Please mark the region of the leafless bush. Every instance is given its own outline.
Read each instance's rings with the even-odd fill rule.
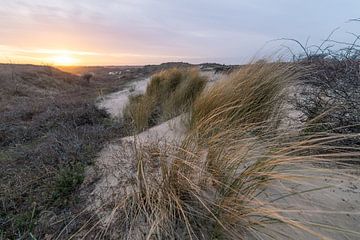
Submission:
[[[327,124],[331,129],[342,127],[341,131],[359,132],[360,127],[355,124],[360,123],[360,73],[359,62],[355,60],[319,59],[310,63],[314,70],[307,76],[303,80],[306,85],[302,89],[297,98],[297,106],[303,113],[307,120],[310,120],[322,115],[321,121]]]
[[[360,45],[356,43],[360,40],[360,35],[353,34],[355,38],[353,42],[349,43],[331,40],[332,32],[327,39],[319,46],[309,48],[301,45],[305,54],[294,57],[297,63],[310,68],[310,72],[302,77],[300,89],[295,96],[294,100],[296,108],[302,112],[302,121],[307,122],[310,126],[309,131],[329,131],[339,133],[360,133]],[[352,140],[352,143],[360,144],[360,141],[356,141]]]
[[[86,73],[82,75],[82,78],[87,82],[85,83],[90,84],[90,80],[94,77],[94,73],[90,72],[88,73]]]

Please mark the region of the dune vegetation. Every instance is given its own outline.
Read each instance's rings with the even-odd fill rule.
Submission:
[[[129,122],[132,127],[138,132],[162,122],[180,114],[188,111],[196,97],[203,89],[206,83],[206,78],[200,75],[199,71],[192,69],[187,69],[171,68],[173,69],[164,70],[152,77],[147,87],[145,94],[131,96],[127,105],[124,110],[124,114],[125,121]]]
[[[176,84],[189,71],[172,70],[153,76],[145,94],[132,98],[126,111],[132,111],[146,115],[139,119],[138,131],[150,126],[149,119],[157,103],[159,116],[153,124],[158,123],[187,110],[190,123],[183,140],[176,144],[158,140],[134,144],[135,153],[134,158],[136,169],[136,181],[132,182],[130,191],[120,198],[114,201],[115,206],[107,219],[106,228],[92,236],[103,237],[108,235],[128,239],[290,239],[298,237],[308,239],[342,239],[346,237],[354,239],[360,236],[355,222],[349,225],[342,222],[342,216],[355,214],[351,209],[335,209],[342,196],[326,190],[346,181],[358,182],[358,169],[360,149],[356,146],[348,147],[347,142],[358,138],[358,132],[341,133],[322,128],[311,128],[317,131],[309,131],[309,123],[313,126],[323,124],[311,121],[288,128],[282,126],[288,113],[285,106],[291,102],[290,91],[293,87],[304,84],[303,79],[318,74],[314,68],[314,62],[296,62],[292,63],[259,61],[242,67],[210,86],[204,88],[202,83],[198,85],[203,91],[184,105],[175,104],[178,99],[177,91],[189,88]],[[168,103],[171,107],[170,115],[163,115]],[[200,79],[197,73],[188,79]],[[187,107],[179,112],[179,106]]]
[[[281,108],[287,97],[286,89],[292,84],[296,83],[303,72],[296,64],[276,62],[274,63],[268,63],[264,60],[259,62],[247,65],[241,69],[232,73],[224,79],[215,83],[212,87],[206,89],[194,103],[191,114],[192,129],[197,131],[202,134],[213,134],[241,125],[258,125],[271,127],[276,127],[281,119]]]

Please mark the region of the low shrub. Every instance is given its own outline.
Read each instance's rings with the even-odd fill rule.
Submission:
[[[18,89],[28,93],[27,96],[10,95],[15,86],[11,85],[11,75],[4,74],[4,70],[0,67],[0,85],[4,87],[0,91],[4,97],[0,102],[0,160],[1,164],[0,175],[0,239],[43,239],[46,233],[52,234],[62,229],[67,219],[73,217],[77,212],[82,210],[80,206],[75,207],[79,195],[77,191],[83,180],[85,167],[91,164],[106,142],[116,137],[123,136],[124,132],[123,126],[117,122],[113,121],[105,110],[100,110],[94,105],[98,89],[95,87],[86,89],[77,84],[76,79],[65,82],[54,72],[52,76],[37,76],[26,73],[27,81],[22,78],[23,74],[18,71],[13,80],[19,83]],[[51,219],[41,221],[42,216],[51,213]],[[38,67],[32,67],[29,73],[35,72]],[[40,83],[45,90],[40,92]],[[69,74],[63,74],[67,77],[74,77]],[[51,229],[46,227],[51,224]]]
[[[319,58],[308,60],[304,60],[299,63],[300,64],[312,67],[311,73],[303,77],[301,83],[300,90],[295,96],[293,100],[295,106],[302,114],[301,120],[309,125],[308,131],[327,131],[339,133],[360,133],[360,69],[359,58],[341,59],[318,57]],[[360,141],[357,140],[351,143],[359,145]]]
[[[339,41],[332,39],[335,33],[340,29],[336,27],[320,45],[302,43],[295,39],[283,39],[294,43],[303,50],[299,54],[291,48],[286,47],[291,53],[293,59],[293,63],[299,66],[311,69],[307,74],[302,76],[299,82],[293,97],[291,103],[300,114],[301,122],[308,125],[305,132],[315,133],[325,131],[332,133],[357,134],[360,132],[360,70],[360,47],[358,43],[359,35],[355,33],[350,33],[353,37],[353,41]],[[345,141],[341,144],[359,146],[360,139],[352,139],[353,142]],[[356,22],[356,20],[350,20]]]

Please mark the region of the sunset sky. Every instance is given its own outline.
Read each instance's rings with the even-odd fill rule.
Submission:
[[[342,27],[333,37],[342,41],[350,40],[352,36],[346,32],[360,33],[360,22],[348,22],[349,18],[360,18],[360,0],[225,0],[221,1],[209,0],[57,0],[0,0],[0,62],[70,65],[99,65],[142,64],[159,63],[169,61],[186,61],[194,63],[205,62],[241,63],[256,55],[261,48],[261,54],[268,54],[277,49],[281,43],[273,42],[263,47],[269,40],[285,37],[294,38],[304,42],[309,36],[311,42],[316,44],[323,39],[336,27]]]

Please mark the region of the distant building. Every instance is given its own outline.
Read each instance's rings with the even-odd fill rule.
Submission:
[[[122,71],[112,71],[107,74],[109,75],[121,75],[122,73]]]

